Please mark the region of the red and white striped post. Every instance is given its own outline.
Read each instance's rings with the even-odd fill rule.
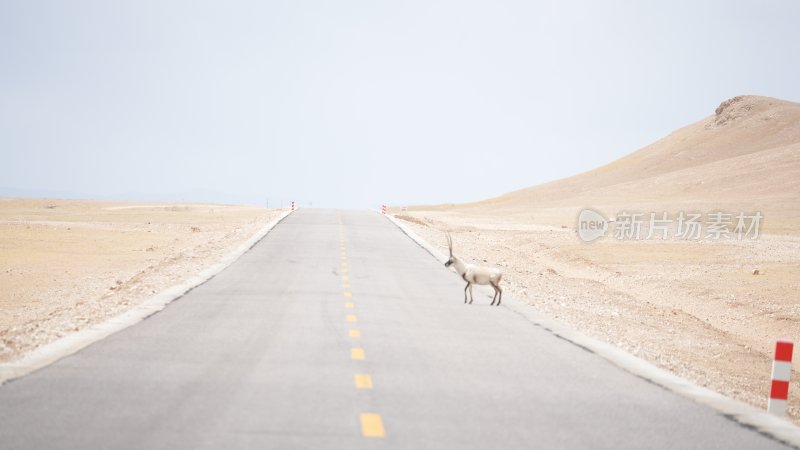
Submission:
[[[292,201],[291,204],[291,211],[295,211],[295,201]]]
[[[776,344],[775,356],[773,361],[771,382],[770,397],[768,403],[768,412],[778,416],[784,416],[787,407],[789,384],[792,367],[791,363],[793,350],[793,342],[788,340],[778,340]]]

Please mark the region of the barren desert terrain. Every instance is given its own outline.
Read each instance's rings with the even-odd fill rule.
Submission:
[[[216,205],[144,204],[65,200],[23,199],[0,199],[0,354],[0,361],[11,361],[36,348],[62,336],[119,314],[153,294],[190,278],[215,263],[278,216],[280,211],[260,208]]]
[[[420,236],[447,252],[444,233],[451,232],[456,252],[474,262],[503,268],[506,292],[549,315],[704,386],[759,407],[766,407],[774,342],[780,337],[800,341],[800,104],[765,97],[743,96],[724,101],[710,117],[684,128],[624,158],[590,172],[471,204],[410,207],[407,211],[391,210],[397,217],[406,220]],[[611,228],[605,237],[589,243],[579,238],[577,219],[580,210],[588,206],[617,221],[630,211],[642,212],[644,230],[639,238],[615,236]],[[718,239],[707,233],[712,213],[732,214],[725,227],[733,232],[736,213],[763,214],[757,238],[752,232],[741,239],[732,232]],[[701,213],[704,227],[698,238],[675,236],[679,212]],[[664,212],[672,223],[666,236],[660,233],[648,238],[646,231],[651,211],[661,218]],[[791,389],[788,413],[794,421],[800,420],[800,390]],[[798,387],[798,358],[795,354],[793,388]],[[461,292],[453,292],[453,301],[461,301]]]

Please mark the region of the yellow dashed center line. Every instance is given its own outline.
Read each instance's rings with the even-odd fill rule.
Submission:
[[[385,432],[380,414],[370,413],[364,413],[360,415],[362,434],[365,437],[370,437],[381,438],[385,437]]]
[[[355,374],[354,380],[356,388],[361,389],[372,389],[373,387],[371,376],[368,374]]]
[[[346,298],[352,298],[353,295],[351,290],[349,272],[347,251],[345,237],[344,228],[340,215],[338,218],[339,230],[340,252],[340,267],[343,295]],[[360,419],[362,436],[366,438],[385,438],[385,431],[382,419],[379,414],[370,412],[360,414]],[[354,376],[354,384],[357,389],[373,389],[373,383],[371,375],[363,373],[356,373]],[[353,347],[351,350],[351,360],[362,361],[366,359],[364,349],[359,347]],[[350,328],[347,335],[351,338],[361,338],[361,330],[354,328]],[[349,323],[358,323],[357,316],[353,314],[347,314],[345,320]],[[350,300],[343,303],[346,310],[352,310],[356,307]]]

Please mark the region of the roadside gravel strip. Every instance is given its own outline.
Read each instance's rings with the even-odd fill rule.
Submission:
[[[287,211],[273,221],[264,226],[259,232],[217,263],[184,282],[159,292],[138,305],[123,313],[104,322],[68,335],[35,350],[16,361],[0,364],[0,385],[33,372],[69,355],[73,354],[92,344],[133,325],[162,310],[170,303],[212,278],[230,265],[262,239],[279,223],[292,212]]]
[[[563,339],[600,356],[627,371],[673,392],[713,408],[744,426],[751,427],[764,434],[800,449],[800,428],[789,421],[775,416],[749,405],[727,397],[677,376],[610,344],[588,337],[573,329],[536,311],[528,305],[521,303],[510,297],[504,297],[502,305],[525,317],[534,324]],[[402,223],[399,219],[387,214],[386,217],[408,236],[440,262],[445,263],[448,258]]]

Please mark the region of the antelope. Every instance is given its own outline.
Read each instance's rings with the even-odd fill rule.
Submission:
[[[502,297],[502,291],[500,284],[502,277],[502,273],[499,269],[495,268],[474,265],[463,262],[461,259],[453,255],[453,246],[451,236],[447,232],[447,239],[450,255],[449,260],[444,264],[446,268],[453,264],[456,271],[467,284],[464,290],[465,299],[463,303],[467,303],[467,290],[469,290],[470,297],[469,304],[473,303],[472,284],[487,285],[491,285],[495,292],[491,305],[495,304],[496,299],[498,307],[501,303]]]

